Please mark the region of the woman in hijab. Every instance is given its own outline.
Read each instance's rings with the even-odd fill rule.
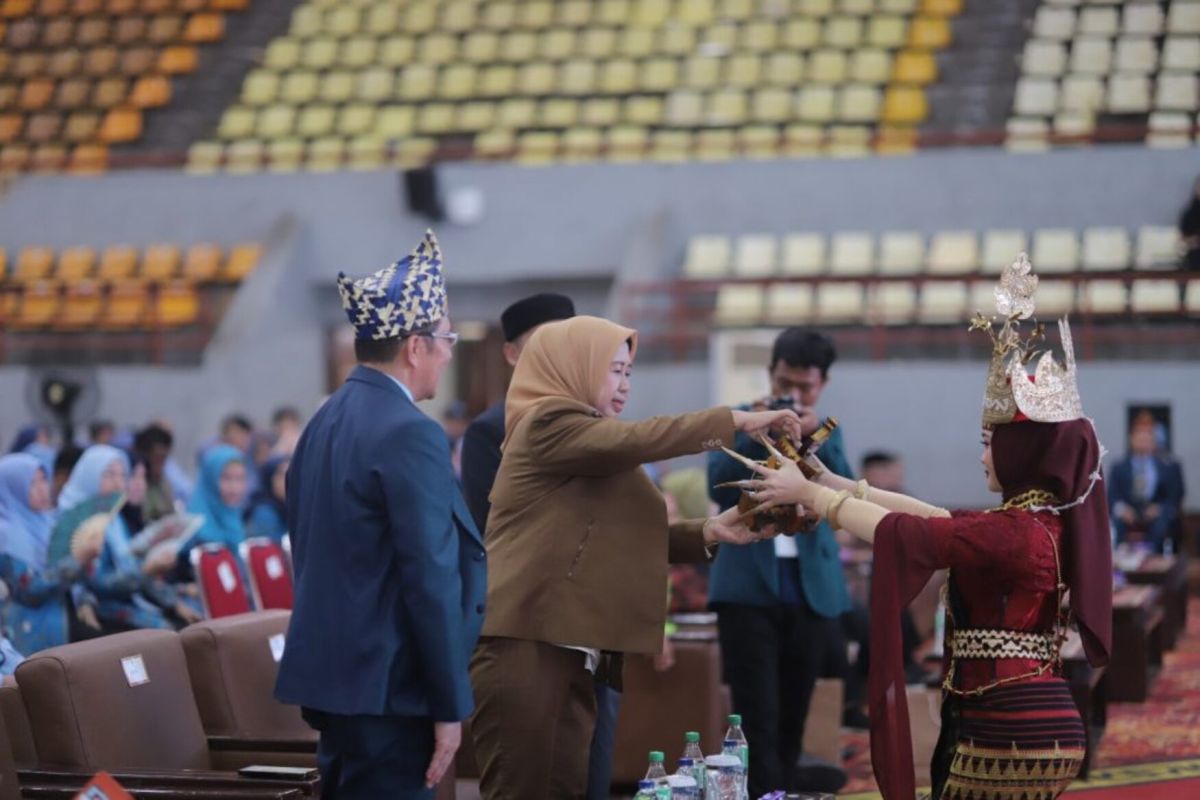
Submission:
[[[4,629],[18,651],[28,656],[45,648],[67,643],[70,638],[70,596],[74,584],[81,576],[84,567],[69,555],[56,564],[48,564],[47,553],[54,517],[51,512],[50,488],[45,469],[34,455],[19,453],[0,457],[0,579],[8,588],[8,598],[2,607]],[[99,628],[95,615],[94,600],[77,591],[76,596],[80,619],[93,628]]]
[[[1002,503],[986,511],[950,511],[831,474],[816,461],[817,481],[811,481],[786,457],[779,471],[748,462],[761,478],[740,483],[764,507],[794,502],[816,511],[837,527],[873,543],[869,694],[873,768],[885,800],[911,799],[916,791],[905,692],[900,614],[937,569],[949,568],[946,647],[948,665],[943,687],[942,728],[931,766],[934,800],[996,800],[1018,796],[1057,798],[1075,778],[1085,758],[1086,734],[1062,672],[1060,651],[1073,615],[1089,661],[1098,666],[1107,661],[1111,644],[1111,539],[1101,464],[1103,452],[1080,401],[1069,327],[1060,320],[1065,367],[1044,354],[1033,382],[1023,367],[1032,345],[1021,342],[1012,323],[1033,313],[1032,291],[1036,284],[1024,256],[1003,276],[996,309],[1006,321],[997,337],[985,395],[981,462],[989,490],[1002,494]],[[992,332],[991,323],[981,317],[974,326]],[[1061,611],[1069,590],[1070,612]]]
[[[617,420],[628,399],[637,333],[595,317],[577,317],[537,328],[520,356],[507,397],[503,457],[492,493],[486,543],[489,563],[487,617],[470,669],[478,707],[472,725],[484,798],[584,797],[587,788],[589,747],[596,717],[594,682],[601,679],[619,688],[622,653],[657,653],[662,646],[668,561],[705,561],[718,542],[745,543],[761,538],[739,522],[736,509],[716,517],[668,523],[663,498],[640,465],[719,447],[732,441],[736,430],[758,432],[778,424],[798,433],[799,419],[792,411],[744,412],[722,408],[631,423]]]
[[[101,624],[114,631],[135,628],[172,628],[174,619],[186,623],[199,620],[199,616],[165,583],[147,576],[129,547],[129,533],[122,517],[118,513],[105,531],[103,547],[95,564],[85,575],[84,584],[99,600],[97,611]],[[108,445],[93,445],[85,450],[58,496],[58,510],[63,513],[94,496],[126,492],[130,461],[123,451]]]
[[[286,478],[290,457],[281,455],[272,457],[260,469],[259,489],[254,498],[246,517],[246,533],[248,537],[266,537],[279,544],[286,533],[285,512]]]
[[[204,524],[181,552],[181,560],[195,546],[201,544],[223,544],[237,556],[239,546],[247,537],[242,518],[247,486],[246,455],[231,444],[218,444],[208,449],[201,459],[200,472],[196,487],[188,504],[189,512],[205,516]]]

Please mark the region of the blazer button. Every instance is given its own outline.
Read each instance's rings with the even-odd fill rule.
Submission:
[[[474,559],[477,561],[483,561],[485,557],[485,553],[482,551],[480,551],[475,554]]]
[[[476,609],[477,613],[482,614],[483,614],[485,609],[485,605],[482,603],[478,604],[477,603]]]

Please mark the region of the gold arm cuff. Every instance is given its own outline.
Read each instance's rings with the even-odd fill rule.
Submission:
[[[840,490],[826,508],[825,515],[831,527],[836,530],[840,527],[838,522],[837,515],[839,509],[844,502],[853,495],[848,490]]]
[[[860,479],[857,483],[853,496],[857,499],[866,500],[871,488],[866,479]]]

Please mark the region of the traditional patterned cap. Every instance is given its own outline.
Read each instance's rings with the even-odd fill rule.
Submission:
[[[972,321],[971,330],[986,330],[993,340],[993,353],[986,382],[982,422],[987,427],[1025,419],[1046,423],[1070,421],[1084,416],[1078,388],[1072,337],[1067,319],[1062,317],[1058,322],[1065,359],[1061,364],[1048,352],[1042,354],[1032,379],[1024,366],[1038,354],[1033,345],[1044,338],[1044,325],[1038,323],[1024,341],[1018,333],[1020,322],[1032,316],[1038,279],[1026,254],[1022,252],[1016,261],[1004,269],[995,291],[996,310],[1003,319],[999,332],[994,331],[993,319],[978,313]]]
[[[399,337],[438,322],[447,312],[447,295],[442,274],[442,254],[435,235],[428,229],[423,239],[409,255],[370,276],[354,280],[339,271],[337,283],[343,306],[359,340],[379,340]]]

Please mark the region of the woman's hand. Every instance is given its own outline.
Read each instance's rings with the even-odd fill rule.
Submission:
[[[777,506],[791,504],[812,507],[819,485],[806,478],[797,465],[777,451],[769,441],[762,439],[763,443],[780,464],[779,469],[771,469],[727,448],[725,452],[755,472],[759,477],[748,480],[738,481],[732,484],[745,491],[750,499],[758,503],[755,513]]]
[[[752,531],[748,526],[746,521],[750,516],[743,517],[735,506],[718,515],[707,519],[704,524],[703,531],[704,540],[706,544],[723,543],[743,545],[751,543],[775,536],[777,532],[772,527],[762,531]]]
[[[770,430],[775,430],[795,439],[799,439],[803,434],[801,418],[791,408],[771,411],[752,411],[732,410],[733,420],[736,429],[756,438]]]
[[[181,600],[176,602],[172,610],[182,621],[189,625],[204,620],[203,616],[192,608],[189,604]]]
[[[101,626],[94,608],[91,605],[81,604],[78,608],[76,612],[77,619],[86,626],[95,630],[100,630]]]

